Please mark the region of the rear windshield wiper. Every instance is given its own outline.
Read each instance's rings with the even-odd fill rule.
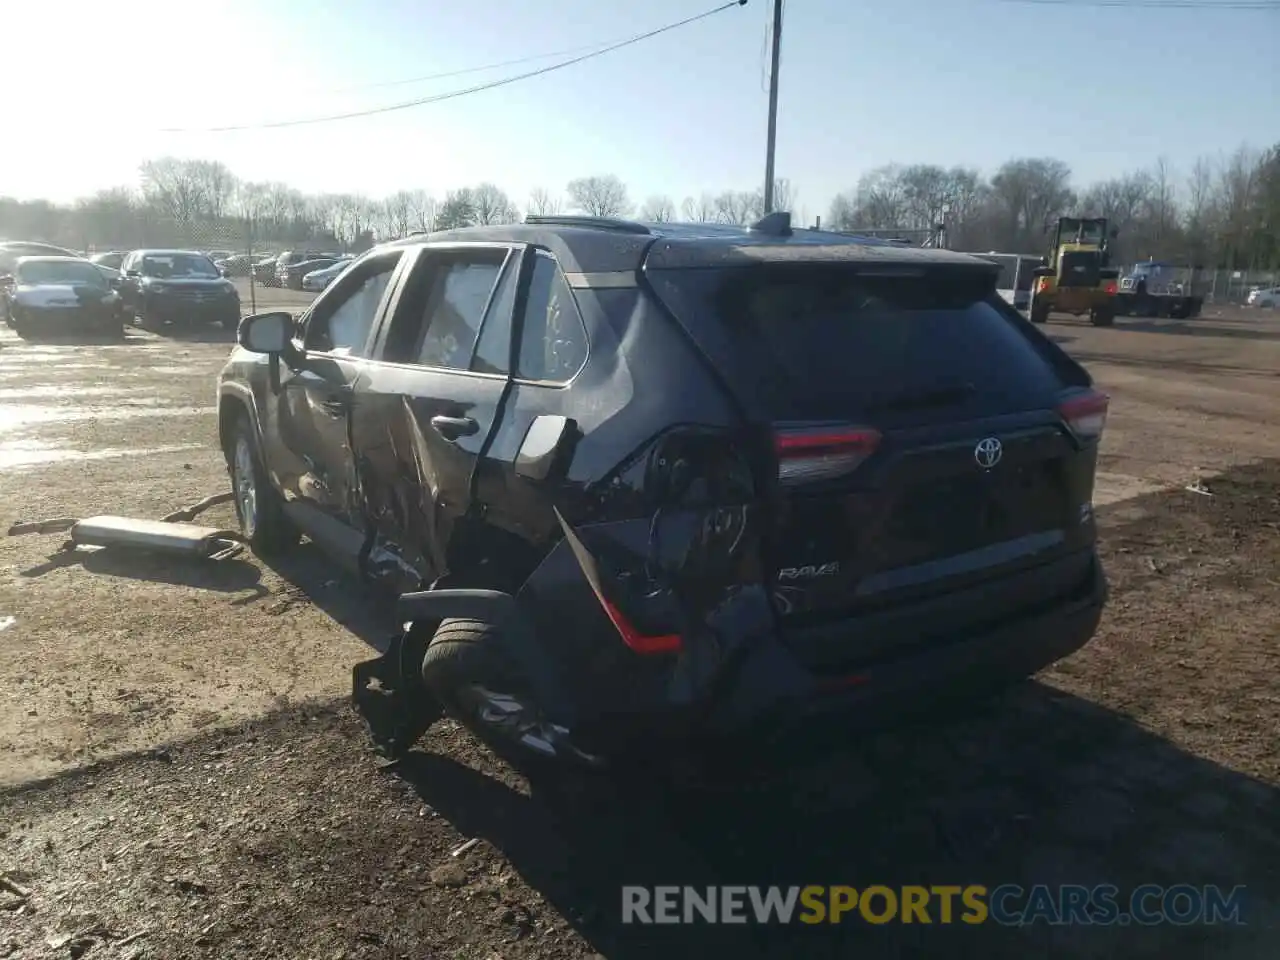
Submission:
[[[949,405],[966,400],[976,392],[976,387],[970,382],[954,382],[907,390],[874,402],[868,405],[869,410],[894,410],[917,409]]]

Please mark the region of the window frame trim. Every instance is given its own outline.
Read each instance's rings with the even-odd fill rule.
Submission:
[[[319,294],[295,319],[294,347],[306,356],[315,356],[338,360],[369,360],[375,335],[381,326],[390,302],[392,292],[398,288],[406,261],[405,251],[382,250],[376,248],[353,260],[349,267],[359,268],[368,263],[399,253],[399,258],[391,269],[387,285],[376,309],[360,352],[338,353],[331,350],[313,349],[306,347],[307,333],[318,306],[322,306],[326,298],[332,293],[338,292],[341,288],[332,284]]]

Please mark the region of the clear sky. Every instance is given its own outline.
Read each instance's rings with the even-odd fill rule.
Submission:
[[[704,190],[753,189],[762,181],[767,103],[765,40],[772,0],[753,0],[699,23],[552,74],[460,99],[376,117],[307,127],[213,134],[162,133],[163,128],[219,126],[334,113],[438,93],[552,63],[555,59],[424,83],[367,88],[374,84],[617,40],[714,7],[717,0],[350,0],[202,0],[198,2],[15,1],[5,5],[3,66],[10,80],[0,195],[67,200],[113,184],[136,184],[139,161],[164,154],[220,159],[245,179],[284,180],[303,190],[384,194],[399,188],[424,188],[433,193],[489,179],[522,204],[534,186],[560,192],[575,175],[619,174],[637,202],[653,192],[680,198]],[[1244,140],[1259,148],[1280,140],[1280,11],[1199,8],[1095,7],[981,0],[788,0],[784,27],[777,164],[798,190],[797,212],[824,213],[834,192],[852,187],[861,172],[890,162],[964,164],[990,171],[1010,156],[1056,156],[1072,164],[1078,182],[1114,175],[1165,156],[1183,173],[1197,155],[1230,152]],[[35,77],[32,90],[14,78]]]

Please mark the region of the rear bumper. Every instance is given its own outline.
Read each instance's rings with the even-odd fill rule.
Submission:
[[[745,662],[732,693],[715,711],[713,729],[729,733],[766,730],[773,735],[822,714],[840,713],[843,727],[875,726],[928,709],[941,700],[960,698],[1030,676],[1080,649],[1094,636],[1109,592],[1102,568],[1095,554],[1087,580],[1055,607],[983,631],[930,645],[907,656],[872,664],[846,675],[816,676],[797,664],[783,647],[757,649]]]
[[[1097,552],[1090,549],[1079,578],[1062,583],[1056,600],[992,626],[958,635],[934,636],[928,643],[882,655],[848,671],[817,672],[800,660],[794,638],[787,640],[775,630],[760,630],[740,648],[741,657],[710,688],[711,694],[700,702],[651,702],[649,710],[597,711],[588,709],[577,718],[582,741],[605,751],[670,738],[682,741],[741,739],[758,743],[779,737],[798,727],[805,731],[866,729],[885,726],[948,701],[959,701],[1029,676],[1082,648],[1094,635],[1109,592]],[[839,629],[823,631],[832,644],[840,645]],[[859,634],[858,624],[850,624],[848,634]],[[836,724],[812,722],[825,716]]]

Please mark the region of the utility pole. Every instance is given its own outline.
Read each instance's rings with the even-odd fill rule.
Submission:
[[[769,100],[764,197],[764,214],[772,213],[774,209],[775,159],[779,68],[783,10],[783,0],[774,0]]]

